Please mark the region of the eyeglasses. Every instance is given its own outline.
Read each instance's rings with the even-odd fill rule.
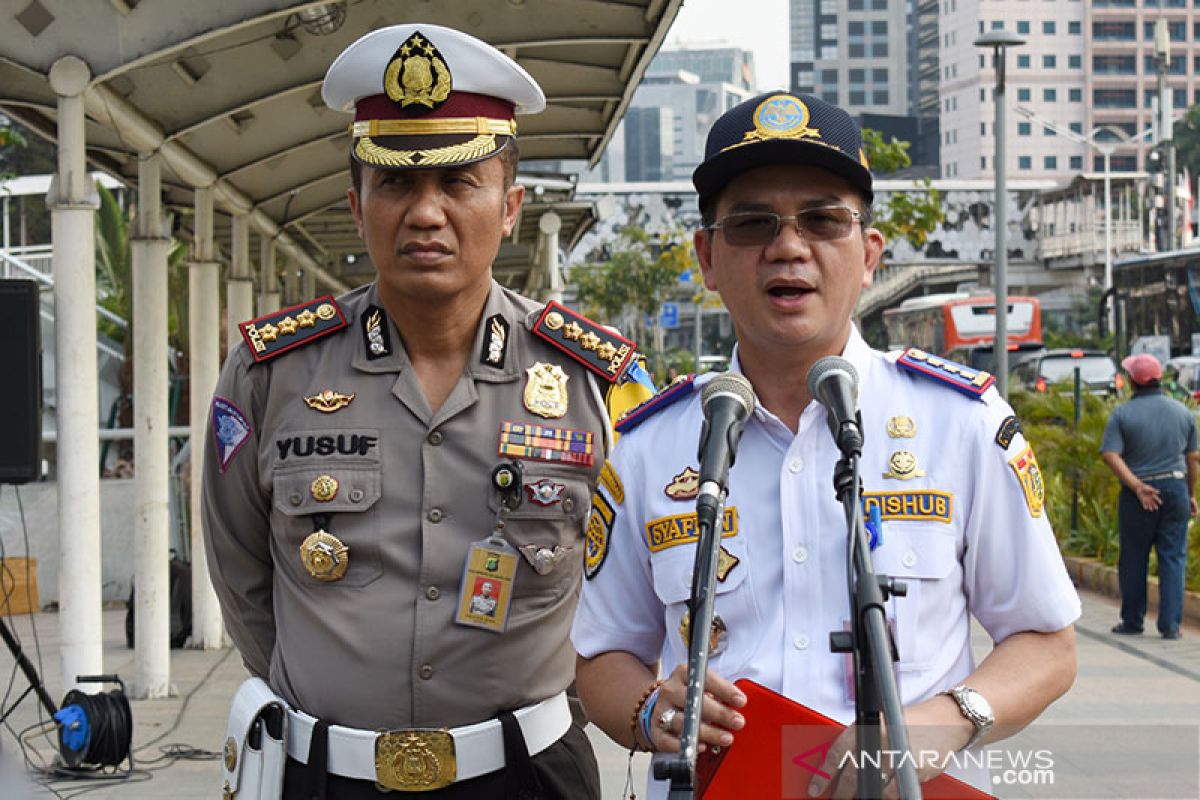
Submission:
[[[794,223],[800,235],[810,242],[836,240],[848,237],[852,232],[856,223],[861,224],[864,220],[863,212],[841,205],[832,205],[806,209],[794,215],[785,216],[772,212],[747,212],[730,214],[707,228],[711,230],[723,230],[727,245],[736,246],[760,246],[769,244],[777,237],[784,221]]]

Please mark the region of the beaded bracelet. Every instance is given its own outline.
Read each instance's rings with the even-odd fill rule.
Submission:
[[[642,749],[638,741],[637,736],[640,724],[640,720],[643,710],[651,696],[656,694],[663,681],[659,679],[650,684],[643,693],[636,704],[631,715],[630,725],[631,735],[633,742],[633,747],[631,751]],[[648,744],[652,742],[649,736],[644,739]]]

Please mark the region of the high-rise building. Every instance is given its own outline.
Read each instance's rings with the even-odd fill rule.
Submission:
[[[790,0],[791,89],[798,92],[814,94],[842,107],[859,117],[862,124],[880,129],[885,135],[910,140],[914,162],[937,165],[937,95],[938,85],[937,0]]]
[[[630,108],[601,160],[588,179],[609,182],[690,181],[692,172],[702,159],[708,131],[717,118],[728,109],[753,95],[756,90],[753,54],[739,48],[712,48],[662,51],[652,61],[630,104]]]
[[[1167,86],[1178,112],[1199,100],[1200,59],[1193,55],[1200,40],[1200,7],[1188,0],[1069,0],[1050,3],[1027,0],[940,0],[939,31],[941,170],[944,177],[990,177],[994,175],[994,104],[992,93],[996,78],[990,53],[974,46],[973,41],[985,31],[1003,29],[1026,38],[1026,44],[1007,49],[1007,174],[1021,178],[1048,178],[1102,169],[1102,158],[1093,148],[1059,135],[1040,121],[1048,121],[1060,129],[1088,137],[1099,127],[1113,126],[1132,139],[1150,127],[1157,96],[1158,68],[1154,52],[1154,23],[1161,15],[1167,22],[1172,48]],[[1116,150],[1110,163],[1114,172],[1145,169],[1152,144],[1148,136]],[[1018,108],[1029,109],[1034,118],[1022,115]]]

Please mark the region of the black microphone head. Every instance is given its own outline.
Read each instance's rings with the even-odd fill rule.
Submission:
[[[852,363],[845,359],[837,356],[828,356],[819,360],[811,367],[807,377],[807,387],[810,395],[815,398],[821,398],[819,388],[823,381],[840,373],[845,375],[851,389],[852,399],[857,399],[858,385],[858,377],[857,372]]]
[[[711,403],[718,397],[730,397],[735,399],[744,411],[742,418],[747,418],[756,406],[756,398],[751,384],[743,375],[733,372],[724,372],[706,383],[702,390],[701,398],[703,411],[707,419],[711,413]]]

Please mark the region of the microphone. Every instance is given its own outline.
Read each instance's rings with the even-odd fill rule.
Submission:
[[[698,529],[705,524],[716,525],[719,510],[726,492],[728,472],[733,463],[745,422],[756,405],[756,400],[751,384],[741,374],[726,372],[709,381],[702,390],[702,406],[705,419],[702,430],[699,447],[700,470],[697,503]]]
[[[807,387],[810,394],[826,408],[830,430],[840,451],[845,455],[861,454],[864,440],[856,412],[858,381],[858,375],[852,364],[844,358],[829,355],[817,361],[810,369],[807,379]]]

